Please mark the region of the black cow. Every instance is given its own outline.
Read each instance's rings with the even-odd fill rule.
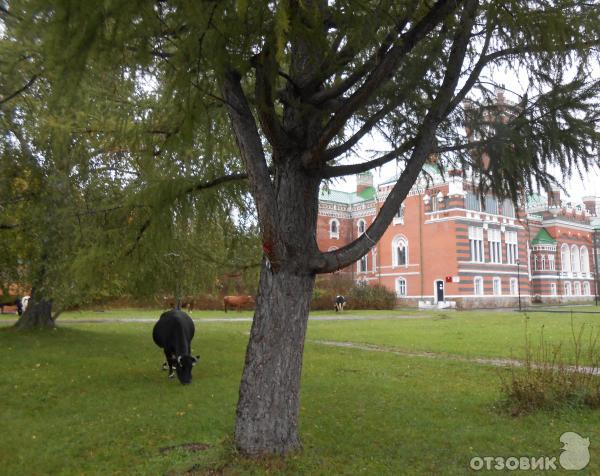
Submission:
[[[163,369],[169,369],[169,377],[172,378],[176,373],[179,380],[182,384],[189,384],[192,379],[192,367],[198,362],[199,356],[191,356],[191,341],[194,335],[195,327],[193,322],[189,315],[182,311],[178,310],[170,310],[162,314],[153,329],[153,339],[157,346],[161,347],[164,351],[167,362],[163,365]]]
[[[345,310],[344,309],[344,307],[346,303],[346,298],[342,295],[337,295],[335,301],[334,307],[336,312]]]

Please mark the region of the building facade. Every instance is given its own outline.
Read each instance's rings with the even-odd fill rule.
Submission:
[[[585,204],[575,208],[562,202],[558,191],[553,191],[548,198],[534,196],[524,208],[515,208],[511,202],[490,196],[481,199],[460,171],[453,171],[445,179],[434,164],[426,164],[427,180],[421,179],[415,184],[380,241],[361,260],[340,272],[350,275],[354,280],[383,285],[396,293],[399,305],[433,305],[450,302],[463,309],[487,307],[511,307],[532,302],[557,303],[592,301],[595,293],[593,239],[593,221],[600,208],[600,198],[586,197]],[[352,193],[323,189],[320,194],[317,240],[321,250],[329,251],[343,247],[368,229],[395,183],[394,179],[374,187],[372,176],[368,173],[357,176],[357,190]]]

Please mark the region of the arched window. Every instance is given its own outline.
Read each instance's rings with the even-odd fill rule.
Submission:
[[[365,221],[361,219],[362,220],[359,220],[357,224],[358,230],[358,234],[361,235],[365,232]]]
[[[580,265],[581,265],[579,253],[579,249],[576,245],[572,245],[571,250],[571,257],[572,271],[575,272],[579,272],[580,270]]]
[[[565,282],[564,285],[564,294],[567,296],[571,296],[572,294],[572,287],[570,282]]]
[[[392,242],[392,254],[393,266],[408,266],[408,240],[403,236],[397,236]]]
[[[536,253],[536,255],[534,255],[534,270],[539,270],[539,257]]]
[[[581,286],[580,282],[575,282],[574,285],[574,293],[576,296],[580,296],[581,294]]]
[[[584,295],[588,296],[591,295],[590,288],[590,284],[589,282],[585,282],[584,281],[583,286]]]
[[[398,278],[396,281],[396,292],[397,296],[407,296],[407,284],[405,279],[403,278]]]
[[[561,270],[565,272],[567,272],[571,271],[571,265],[569,248],[567,244],[563,244],[561,247]]]
[[[365,255],[359,259],[357,266],[357,271],[360,273],[366,273],[367,271],[368,263],[368,259],[367,255]]]
[[[587,273],[590,271],[589,266],[589,257],[587,248],[585,246],[581,246],[580,251],[581,267],[581,271],[585,273]]]
[[[333,218],[330,222],[330,238],[334,239],[338,239],[339,237],[339,224],[338,220],[334,219]]]

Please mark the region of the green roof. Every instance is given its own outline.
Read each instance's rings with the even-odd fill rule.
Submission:
[[[537,235],[536,236],[532,241],[532,245],[547,245],[545,244],[551,245],[556,244],[556,240],[547,232],[545,228],[541,228]]]
[[[374,187],[368,187],[359,193],[351,192],[346,192],[335,190],[321,189],[319,195],[319,200],[341,203],[349,205],[367,201],[374,199],[376,194],[376,191]]]

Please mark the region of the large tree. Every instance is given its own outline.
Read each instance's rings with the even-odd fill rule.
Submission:
[[[246,177],[255,203],[264,254],[256,307],[241,384],[235,432],[236,446],[245,454],[285,453],[299,448],[298,422],[302,357],[310,299],[316,274],[335,271],[359,259],[379,240],[416,180],[426,159],[434,152],[443,153],[453,167],[480,166],[478,185],[514,199],[534,185],[548,186],[553,180],[548,167],[558,163],[566,174],[597,162],[598,81],[592,77],[600,34],[597,2],[569,0],[515,0],[504,2],[477,0],[400,1],[386,0],[175,1],[109,1],[99,2],[15,0],[7,3],[15,38],[35,32],[40,69],[64,83],[55,91],[63,102],[74,96],[73,91],[91,78],[131,84],[132,78],[158,98],[158,106],[146,109],[114,126],[124,129],[135,123],[166,131],[160,142],[141,134],[135,141],[164,159],[184,154],[197,156],[200,166],[182,173],[214,186]],[[316,244],[318,190],[323,181],[368,170],[395,160],[403,162],[403,171],[367,232],[339,250],[323,253]],[[473,120],[478,111],[495,107],[488,100],[503,69],[523,78],[527,84],[510,114],[477,128]],[[376,130],[388,141],[389,149],[371,159],[352,162],[354,150]],[[463,133],[466,120],[471,130],[478,129],[472,144]],[[482,168],[481,156],[491,159]]]

